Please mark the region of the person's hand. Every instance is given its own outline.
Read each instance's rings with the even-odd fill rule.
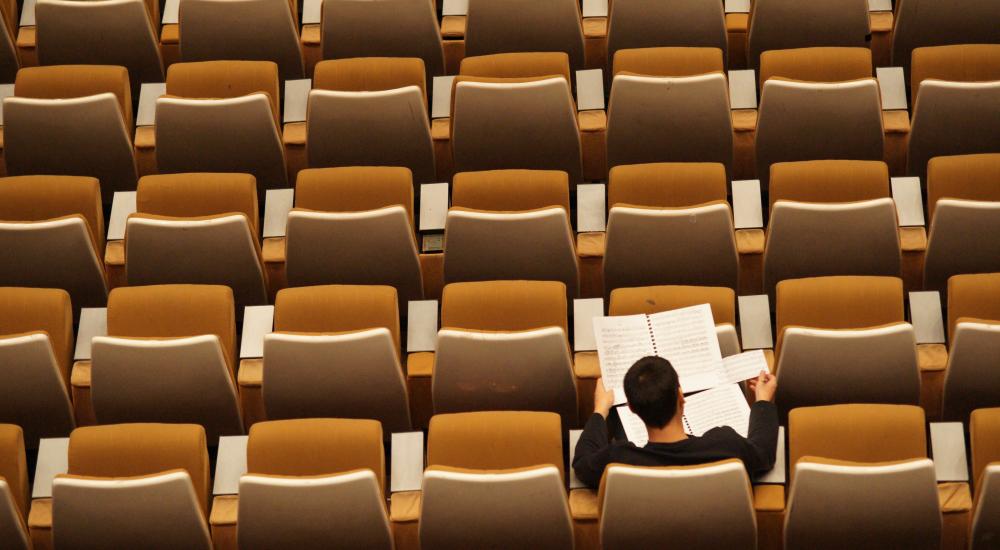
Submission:
[[[602,378],[598,378],[596,383],[594,395],[594,412],[600,414],[606,418],[614,404],[614,392],[605,388]]]
[[[774,396],[776,389],[776,377],[768,372],[762,370],[759,376],[755,379],[749,380],[748,385],[751,390],[755,392],[756,401],[773,401]]]

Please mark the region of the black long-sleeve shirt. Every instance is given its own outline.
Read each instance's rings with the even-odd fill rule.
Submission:
[[[578,478],[589,487],[597,488],[606,467],[613,462],[638,466],[675,466],[700,464],[734,458],[741,459],[751,477],[770,471],[775,462],[778,432],[778,416],[774,403],[767,401],[757,401],[751,407],[748,437],[744,437],[728,426],[715,427],[699,437],[690,436],[686,439],[671,443],[660,443],[652,442],[641,448],[625,439],[610,441],[607,421],[602,415],[595,413],[590,417],[576,446],[573,467]]]

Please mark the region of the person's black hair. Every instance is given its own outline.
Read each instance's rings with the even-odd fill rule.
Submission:
[[[677,413],[679,381],[677,373],[669,361],[661,357],[649,356],[638,360],[629,369],[624,378],[624,390],[630,409],[641,418],[648,427],[663,428]]]

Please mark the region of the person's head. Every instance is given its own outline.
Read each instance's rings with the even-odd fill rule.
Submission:
[[[625,375],[623,383],[625,393],[630,410],[640,417],[647,426],[653,428],[664,428],[679,411],[679,407],[683,402],[677,373],[668,360],[653,355],[638,360],[633,364]]]

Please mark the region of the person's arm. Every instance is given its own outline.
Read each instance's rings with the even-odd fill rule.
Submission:
[[[595,391],[595,411],[588,420],[576,445],[572,467],[580,480],[591,488],[597,488],[604,471],[610,460],[610,446],[606,419],[614,400],[613,392],[605,390],[602,380],[598,379]]]
[[[777,411],[773,403],[773,399],[776,388],[776,377],[763,371],[758,378],[751,381],[750,386],[756,393],[756,401],[751,407],[751,412],[746,447],[743,453],[743,460],[751,474],[756,475],[765,473],[773,468],[776,458],[777,441],[779,430],[779,425]]]

